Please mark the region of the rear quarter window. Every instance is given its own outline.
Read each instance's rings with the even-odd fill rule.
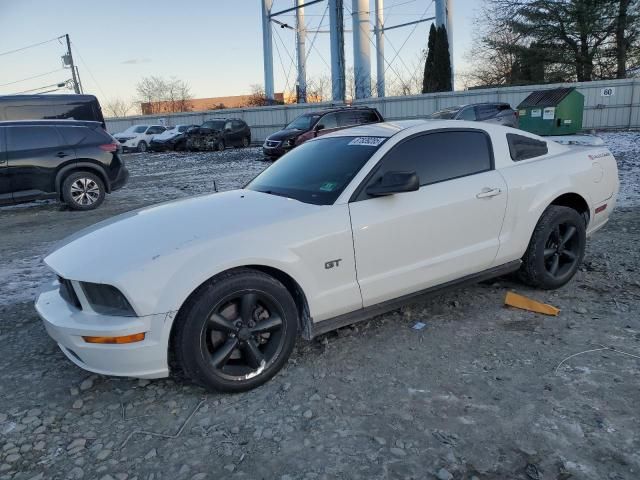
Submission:
[[[528,137],[509,133],[507,137],[511,159],[516,162],[538,157],[548,154],[548,146],[546,142]]]

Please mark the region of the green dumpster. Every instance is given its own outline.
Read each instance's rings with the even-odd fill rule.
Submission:
[[[519,127],[523,130],[540,135],[568,135],[578,133],[582,128],[582,123],[584,107],[584,96],[573,87],[569,88],[559,88],[547,90],[541,90],[533,92],[518,105],[519,119]]]

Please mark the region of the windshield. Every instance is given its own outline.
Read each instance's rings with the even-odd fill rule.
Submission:
[[[428,118],[433,119],[454,119],[455,116],[459,111],[461,107],[456,107],[452,108],[438,111],[431,114]]]
[[[192,127],[193,126],[187,125],[181,125],[177,127],[177,131],[181,133],[186,131],[188,129]]]
[[[208,122],[204,122],[201,126],[201,128],[207,128],[215,130],[223,130],[225,123],[225,121],[206,121]]]
[[[123,133],[143,133],[147,130],[148,126],[144,125],[141,125],[137,126],[132,126],[126,129]]]
[[[292,198],[302,202],[323,205],[333,204],[353,178],[386,139],[382,137],[356,137],[351,136],[324,138],[304,143],[285,155],[251,182],[246,189]]]
[[[300,130],[309,130],[314,123],[320,118],[320,115],[312,114],[306,114],[298,117],[293,121],[285,127],[285,130],[289,130],[293,129]]]

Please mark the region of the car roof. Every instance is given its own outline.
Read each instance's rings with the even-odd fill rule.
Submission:
[[[390,137],[403,130],[409,128],[427,123],[427,120],[419,119],[412,120],[405,120],[365,124],[336,131],[329,134],[318,137],[318,139],[337,136],[365,136],[386,137]]]
[[[44,103],[49,102],[58,102],[81,101],[93,101],[97,99],[94,95],[80,94],[34,94],[32,95],[0,95],[0,102],[3,102],[33,100]]]
[[[47,126],[84,126],[89,127],[102,126],[102,122],[94,121],[75,120],[67,119],[43,119],[38,120],[22,120],[0,121],[0,126],[40,126],[38,125]]]

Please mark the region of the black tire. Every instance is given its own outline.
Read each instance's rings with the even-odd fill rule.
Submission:
[[[551,205],[543,213],[536,226],[525,254],[522,259],[523,262],[519,272],[520,279],[525,283],[531,286],[544,289],[555,289],[564,285],[574,276],[583,260],[586,244],[586,227],[584,218],[574,209],[567,207]]]
[[[224,140],[219,140],[216,145],[216,150],[219,151],[224,151],[226,147]]]
[[[79,171],[69,174],[63,181],[61,187],[62,198],[65,204],[75,210],[85,211],[94,209],[101,205],[105,197],[105,187],[103,182],[100,177],[93,173],[85,171]]]
[[[298,331],[298,315],[295,302],[285,287],[277,280],[261,272],[247,268],[221,275],[199,289],[187,302],[176,319],[174,348],[176,359],[186,375],[195,382],[210,390],[226,392],[242,392],[258,387],[272,378],[286,363],[295,345]]]
[[[140,141],[137,146],[136,151],[140,153],[143,153],[147,151],[147,145],[145,141]]]
[[[243,137],[241,146],[244,148],[248,148],[250,146],[251,142],[250,138],[247,136],[248,137]]]

